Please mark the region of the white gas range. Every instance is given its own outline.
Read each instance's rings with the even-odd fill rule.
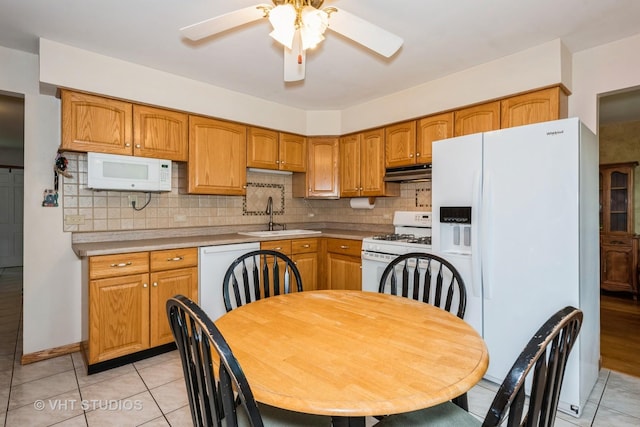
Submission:
[[[362,248],[362,290],[377,292],[380,279],[385,268],[391,261],[399,255],[411,252],[431,252],[431,237],[432,221],[431,212],[421,211],[396,211],[394,215],[393,224],[395,228],[393,234],[377,235],[363,239]]]

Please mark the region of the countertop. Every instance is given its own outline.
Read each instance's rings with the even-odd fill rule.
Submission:
[[[321,231],[321,234],[313,233],[306,235],[284,236],[264,238],[242,235],[235,233],[194,235],[195,236],[182,236],[135,238],[128,240],[94,241],[86,242],[74,242],[72,246],[73,250],[78,257],[84,257],[132,252],[138,252],[158,250],[231,244],[266,241],[326,237],[360,240],[378,233],[370,230],[355,230],[331,228],[315,228]]]

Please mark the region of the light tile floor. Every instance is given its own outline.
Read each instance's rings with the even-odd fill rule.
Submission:
[[[179,357],[175,351],[93,375],[86,375],[86,367],[79,352],[23,366],[20,362],[22,344],[21,329],[22,285],[22,269],[0,269],[0,406],[2,410],[0,420],[6,427],[39,426],[175,426],[192,426]],[[640,379],[603,369],[598,382],[580,419],[559,412],[556,422],[557,427],[593,426],[602,427],[640,426]],[[483,381],[469,392],[470,411],[482,418],[492,400],[497,386],[489,382]],[[375,424],[375,418],[367,419],[367,426]]]

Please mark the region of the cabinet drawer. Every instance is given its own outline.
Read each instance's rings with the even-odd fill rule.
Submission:
[[[152,251],[150,254],[150,261],[151,271],[155,271],[168,270],[187,267],[197,266],[198,258],[198,252],[197,248],[185,248],[181,249],[175,249],[159,251]]]
[[[96,279],[110,277],[122,276],[134,274],[147,273],[149,270],[149,252],[139,252],[137,253],[132,253],[109,255],[94,256],[89,258],[89,273],[90,279]]]
[[[626,246],[633,246],[634,237],[624,236],[614,236],[608,235],[606,236],[601,236],[601,244],[605,245]]]
[[[360,240],[342,239],[327,239],[327,251],[333,253],[338,253],[356,257],[360,257],[362,244]]]
[[[284,253],[285,255],[290,256],[292,252],[292,247],[291,240],[277,240],[275,241],[267,241],[261,242],[261,249],[272,250]]]
[[[318,239],[295,239],[291,241],[291,253],[293,254],[310,253],[317,252],[318,248]]]

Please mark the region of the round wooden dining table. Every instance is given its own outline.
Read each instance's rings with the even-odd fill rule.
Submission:
[[[480,380],[488,367],[489,357],[485,342],[470,325],[449,312],[428,304],[392,295],[358,291],[325,290],[294,293],[259,300],[230,311],[215,322],[230,346],[245,374],[257,401],[265,404],[298,412],[345,417],[350,424],[364,425],[364,416],[394,414],[430,407],[452,399],[466,392]]]

